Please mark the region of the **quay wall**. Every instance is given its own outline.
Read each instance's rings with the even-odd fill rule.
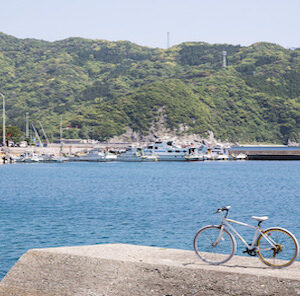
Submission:
[[[243,153],[247,155],[247,159],[250,160],[300,160],[300,150],[271,150],[265,149],[267,150],[235,150],[230,151],[231,154],[238,155],[239,153]]]
[[[19,155],[27,151],[41,154],[45,153],[46,154],[54,154],[58,155],[61,149],[63,153],[64,153],[68,154],[86,152],[94,148],[97,148],[105,150],[107,149],[112,150],[120,150],[124,149],[130,145],[130,143],[125,143],[105,144],[107,143],[99,144],[86,143],[78,144],[64,144],[61,148],[61,144],[54,144],[52,143],[45,147],[30,146],[26,147],[10,147],[6,148],[7,153],[11,155]]]
[[[33,249],[24,254],[8,273],[0,284],[0,296],[7,296],[135,296],[154,295],[165,296],[238,295],[300,295],[300,262],[295,263],[286,269],[276,270],[264,266],[257,258],[237,256],[224,265],[218,266],[208,265],[199,260],[192,251],[120,244],[101,245],[44,249]]]
[[[6,151],[10,155],[19,155],[27,151],[42,154],[53,154],[58,155],[61,151],[66,154],[80,153],[84,153],[94,148],[98,148],[102,150],[119,151],[123,150],[133,144],[131,143],[78,143],[77,144],[71,143],[66,143],[62,146],[59,144],[50,143],[47,147],[39,147],[35,146],[27,147],[8,147]],[[246,154],[248,160],[300,160],[300,149],[290,150],[268,150],[267,148],[264,150],[247,150],[241,149],[229,150],[229,154],[234,155],[238,155],[239,153]],[[148,143],[138,143],[142,146],[144,146]]]

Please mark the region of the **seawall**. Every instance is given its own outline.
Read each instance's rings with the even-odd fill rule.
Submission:
[[[236,155],[240,153],[243,153],[247,155],[247,159],[250,160],[300,160],[300,150],[268,150],[267,148],[264,150],[238,150],[238,149],[230,151],[230,153]]]
[[[8,273],[0,284],[0,296],[127,296],[158,295],[162,296],[215,295],[300,295],[300,265],[299,261],[287,268],[279,270],[269,268],[261,263],[258,258],[234,256],[226,265],[216,266],[208,265],[199,260],[192,251],[181,250],[119,244],[41,249],[33,249],[24,254]]]

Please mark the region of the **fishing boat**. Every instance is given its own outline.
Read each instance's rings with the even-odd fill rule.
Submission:
[[[235,154],[231,154],[232,159],[235,160],[246,160],[247,158],[247,154],[241,153],[240,153],[236,155]]]
[[[43,157],[40,155],[39,154],[26,151],[26,152],[20,155],[20,157],[16,158],[15,161],[19,163],[21,162],[26,163],[32,163],[39,162],[43,160]]]
[[[229,157],[228,153],[226,149],[220,145],[216,145],[211,148],[207,150],[207,154],[205,156],[207,160],[228,160],[229,158]]]
[[[50,161],[51,162],[60,162],[58,163],[66,162],[70,159],[69,158],[62,155],[55,155],[55,157],[54,155]]]
[[[186,156],[186,160],[189,161],[204,161],[204,153],[200,152],[199,149],[198,149],[194,147],[188,147],[188,155]]]
[[[157,156],[151,154],[145,155],[144,156],[143,149],[141,148],[137,148],[129,147],[123,152],[118,155],[117,160],[120,161],[130,161],[134,162],[151,161],[157,161]]]
[[[86,161],[95,162],[100,161],[103,157],[103,152],[101,151],[97,148],[93,149],[84,154],[76,156],[69,160],[78,161]]]
[[[103,157],[98,160],[101,162],[108,162],[117,160],[117,155],[109,152],[104,152],[103,156],[101,156]]]

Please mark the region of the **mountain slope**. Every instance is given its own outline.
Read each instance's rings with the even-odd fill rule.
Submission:
[[[130,129],[142,137],[154,134],[164,128],[177,134],[196,134],[207,136],[208,130],[213,131],[217,138],[230,141],[283,143],[288,140],[299,141],[300,125],[300,50],[287,50],[275,44],[265,43],[257,43],[247,47],[219,44],[212,45],[201,42],[194,42],[179,44],[167,50],[144,47],[125,41],[113,42],[75,38],[52,42],[29,39],[22,40],[0,33],[0,90],[7,98],[7,112],[9,124],[16,125],[25,131],[25,113],[29,111],[32,122],[42,121],[50,137],[58,137],[60,116],[62,116],[64,126],[69,128],[64,130],[64,137],[96,138],[102,141],[123,133]],[[227,68],[222,68],[222,50],[227,50]]]

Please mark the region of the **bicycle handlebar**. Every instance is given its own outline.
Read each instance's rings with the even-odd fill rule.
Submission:
[[[221,213],[223,211],[227,211],[228,214],[228,212],[231,207],[232,206],[225,206],[227,207],[218,208],[216,213]]]

